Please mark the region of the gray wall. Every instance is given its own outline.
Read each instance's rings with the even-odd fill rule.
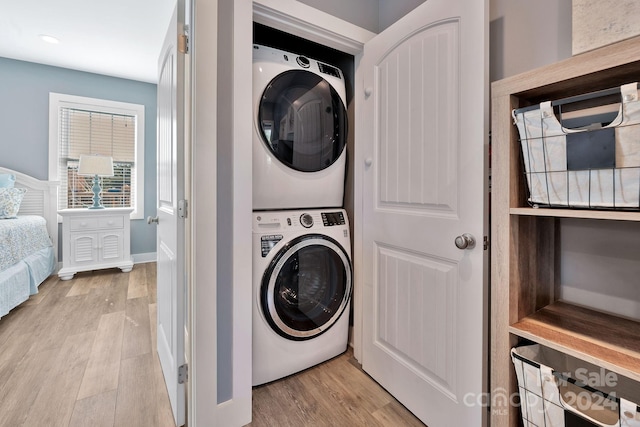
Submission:
[[[217,404],[233,398],[233,329],[233,286],[234,280],[233,245],[219,245],[217,249],[217,307]],[[217,233],[216,242],[234,242],[233,227],[234,221],[233,202],[233,172],[234,164],[233,145],[233,112],[233,108],[219,108],[218,113],[217,158]],[[234,56],[233,51],[233,17],[234,10],[232,2],[220,2],[218,19],[218,90],[219,96],[229,95],[232,90]]]
[[[375,33],[379,32],[379,23],[378,0],[297,0],[303,3],[354,24]]]
[[[303,3],[323,11],[375,33],[379,33],[403,16],[425,1],[426,0],[297,0]]]
[[[553,63],[571,56],[571,0],[490,0],[490,76],[491,82],[545,65]]]
[[[565,300],[634,318],[640,319],[640,293],[638,289],[638,278],[640,274],[640,223],[627,222],[563,219],[558,221],[560,225],[559,254],[560,260],[559,267],[560,297]],[[491,0],[490,47],[490,75],[492,81],[507,77],[564,59],[571,56],[571,0]]]
[[[561,297],[566,300],[633,318],[640,319],[640,290],[638,286],[640,279],[640,224],[621,221],[605,221],[566,219],[561,221],[561,269],[560,273]]]
[[[379,32],[385,29],[418,6],[426,0],[379,0]]]
[[[48,179],[48,157],[49,135],[48,125],[49,111],[49,93],[52,92],[140,104],[145,105],[145,188],[144,215],[155,215],[156,205],[156,85],[140,82],[4,58],[0,58],[0,165],[44,180]],[[131,225],[131,254],[156,252],[156,240],[155,227],[149,227],[144,220],[132,220]]]

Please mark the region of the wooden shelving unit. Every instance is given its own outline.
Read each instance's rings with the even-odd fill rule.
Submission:
[[[551,209],[526,207],[524,208],[511,208],[509,212],[513,215],[538,216],[561,218],[572,218],[593,219],[608,220],[631,221],[640,221],[640,216],[638,212],[624,211],[577,210],[567,209]]]
[[[640,382],[640,322],[559,301],[559,284],[558,225],[562,218],[577,218],[596,221],[640,221],[640,212],[533,208],[527,204],[527,189],[522,164],[518,134],[511,117],[512,109],[604,89],[640,80],[640,36],[622,42],[578,55],[563,61],[493,83],[492,88],[492,114],[491,319],[490,391],[496,395],[517,393],[517,383],[509,352],[511,348],[526,339],[603,367]],[[493,405],[491,409],[491,427],[517,427],[521,424],[519,407]]]
[[[528,316],[511,325],[509,329],[511,333],[605,368],[640,382],[640,323],[563,302],[555,302]]]

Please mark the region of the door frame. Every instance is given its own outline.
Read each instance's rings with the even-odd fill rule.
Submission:
[[[190,303],[189,334],[190,370],[188,408],[188,423],[195,425],[242,425],[251,415],[251,270],[239,267],[252,257],[250,216],[252,208],[251,195],[252,172],[241,152],[251,152],[251,127],[246,127],[246,117],[252,117],[251,86],[245,83],[251,79],[251,54],[253,21],[354,55],[354,65],[357,70],[365,43],[377,34],[294,0],[237,0],[230,6],[216,0],[188,0],[192,5],[193,56],[191,60],[191,129],[190,150],[192,156],[190,175],[191,185],[189,197],[193,201],[190,227],[190,258],[189,299]],[[234,272],[231,283],[233,290],[234,323],[231,327],[234,341],[232,366],[234,385],[233,398],[220,404],[211,404],[217,400],[216,386],[218,365],[217,322],[216,311],[210,308],[216,305],[218,288],[222,285],[217,278],[216,253],[229,243],[218,237],[216,231],[217,207],[224,204],[231,209],[240,209],[241,218],[234,223],[233,248]],[[354,221],[353,261],[354,281],[354,356],[361,361],[362,339],[362,233],[360,221]],[[230,137],[227,141],[237,155],[223,176],[213,165],[206,164],[206,158],[216,158],[222,140],[218,126],[225,126]],[[354,216],[362,216],[362,175],[364,164],[360,161],[354,161]],[[210,190],[221,177],[234,180],[240,184],[239,191],[229,196]],[[220,106],[233,105],[233,121],[224,123],[216,99],[222,99]],[[224,38],[233,40],[232,50],[221,55]],[[362,143],[354,131],[355,150],[353,158],[357,159]],[[355,80],[355,92],[364,91],[363,82]],[[207,183],[209,190],[197,186],[198,181]],[[224,23],[226,28],[222,30],[212,23]],[[207,240],[197,236],[217,236]],[[203,262],[205,255],[209,262]]]
[[[252,212],[252,171],[242,153],[251,152],[252,128],[245,125],[253,115],[251,87],[245,81],[251,81],[252,37],[254,21],[353,55],[356,68],[365,43],[376,34],[295,0],[241,0],[233,2],[221,2],[217,0],[187,0],[192,6],[185,20],[190,23],[190,53],[187,73],[190,86],[186,92],[189,99],[186,112],[188,133],[187,196],[191,204],[187,221],[187,263],[190,274],[187,279],[189,312],[186,338],[189,367],[187,410],[187,420],[190,425],[243,425],[249,422],[251,415],[251,330],[252,274],[245,264],[252,256],[251,216]],[[217,314],[212,308],[218,303],[218,290],[229,283],[221,283],[215,261],[220,250],[229,250],[233,264],[232,288],[233,323],[229,328],[233,338],[233,363],[228,367],[219,356]],[[358,271],[361,267],[361,230],[355,222],[353,253],[354,348],[356,357],[360,355],[362,344],[362,306]],[[232,225],[233,245],[218,236],[216,226],[219,219],[219,205],[238,215]],[[217,372],[221,366],[232,371],[233,393],[230,399],[218,404]],[[232,156],[234,162],[223,172],[216,167],[216,159],[221,150]],[[214,190],[221,179],[235,182],[232,194],[222,194]],[[354,211],[358,216],[362,213],[361,192],[356,190]],[[225,49],[224,40],[233,40],[232,49]],[[362,183],[356,168],[355,189]],[[225,114],[221,107],[231,105],[233,112]],[[356,90],[363,90],[356,81]],[[208,239],[201,236],[217,236]]]
[[[186,0],[191,2],[191,9],[186,20],[189,24],[189,106],[189,170],[188,245],[189,286],[188,347],[189,359],[187,412],[189,425],[200,426],[246,425],[251,419],[251,301],[252,285],[251,269],[246,269],[246,260],[251,258],[251,171],[242,153],[251,152],[251,129],[246,126],[247,119],[251,117],[251,85],[234,75],[234,70],[251,69],[251,0],[224,2],[216,0]],[[230,301],[232,312],[230,324],[218,323],[218,308],[222,291]],[[219,397],[219,375],[221,371],[229,374],[231,392]],[[223,358],[230,350],[219,343],[219,329],[232,337],[231,360]],[[232,262],[231,273],[223,269],[218,261],[221,257]],[[217,160],[220,156],[233,158],[233,163],[222,167]],[[224,222],[229,232],[221,236],[217,225]]]

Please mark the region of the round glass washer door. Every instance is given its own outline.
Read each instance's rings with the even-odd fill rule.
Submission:
[[[336,90],[322,77],[312,72],[301,70],[290,70],[276,76],[267,86],[262,95],[258,109],[258,125],[263,142],[278,160],[290,168],[304,172],[318,172],[332,165],[340,156],[345,148],[347,140],[347,116],[345,106]]]
[[[262,311],[267,321],[274,331],[287,339],[302,340],[313,338],[327,331],[340,318],[348,304],[352,288],[352,275],[351,264],[345,251],[335,240],[323,235],[309,234],[293,240],[277,253],[269,265],[263,276],[260,299]]]

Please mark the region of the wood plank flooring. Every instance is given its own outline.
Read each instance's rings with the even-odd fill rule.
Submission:
[[[123,273],[116,269],[79,273],[71,281],[61,281],[54,275],[40,286],[39,292],[0,320],[0,427],[35,426],[83,427],[88,426],[118,427],[123,426],[175,427],[159,362],[154,348],[156,301],[156,263],[135,265],[131,273]]]
[[[175,427],[159,362],[155,351],[156,317],[156,263],[135,265],[131,273],[122,273],[117,269],[80,273],[69,281],[60,281],[55,275],[40,286],[39,292],[0,320],[0,427],[37,426],[83,427],[88,426],[111,427],[131,426],[140,427]],[[326,426],[419,427],[424,425],[366,374],[349,352],[308,370],[253,389],[253,421],[249,427],[321,427]]]
[[[364,372],[349,349],[346,353],[317,366],[278,381],[254,388],[252,422],[247,426],[254,427],[337,427],[365,426],[370,427],[425,427],[418,419]]]

